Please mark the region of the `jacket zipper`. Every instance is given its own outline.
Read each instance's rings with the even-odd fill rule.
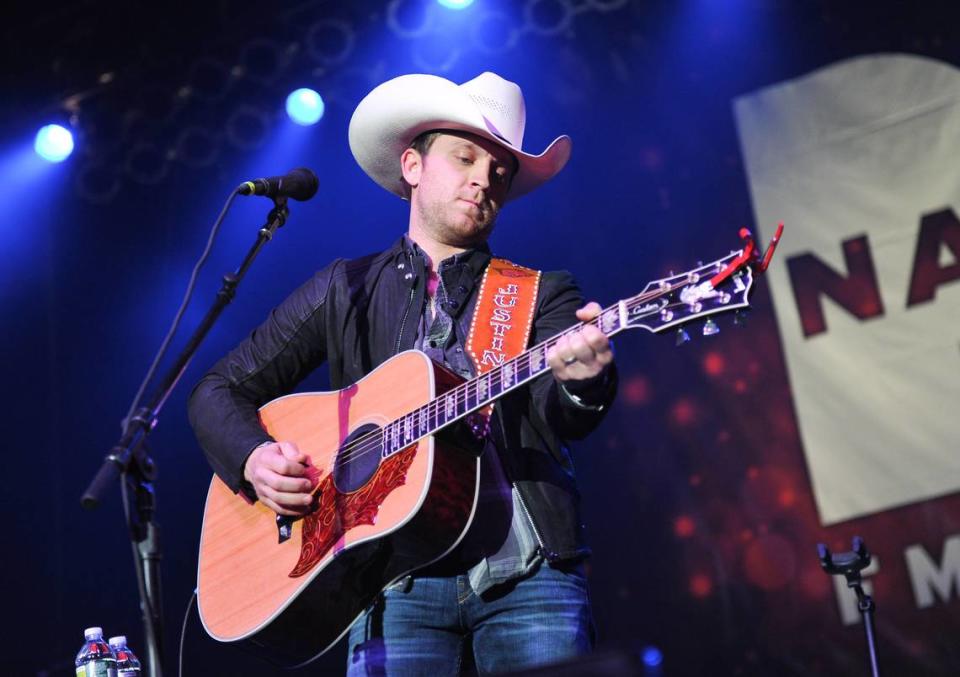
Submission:
[[[415,293],[415,289],[411,287],[408,300],[408,304],[402,317],[396,345],[395,354],[400,352],[401,343],[406,320],[414,298]]]
[[[545,545],[540,533],[535,523],[519,488],[515,483],[512,483],[513,490],[516,494],[523,512],[532,530],[537,541],[540,552],[549,561],[557,558],[557,553],[548,550]]]
[[[396,343],[395,354],[398,354],[400,351],[403,333],[408,315],[414,299],[416,283],[414,278],[414,284],[411,285],[409,294],[408,303],[401,320],[400,327]],[[413,274],[413,265],[412,256],[407,255],[407,262],[410,267],[410,273]]]

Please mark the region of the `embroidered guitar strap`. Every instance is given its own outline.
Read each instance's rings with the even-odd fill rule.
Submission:
[[[495,258],[488,264],[482,280],[465,348],[473,361],[478,377],[524,351],[527,346],[532,328],[541,272],[517,265],[507,260]],[[492,404],[478,411],[485,429],[493,408]],[[476,424],[472,423],[475,432],[480,432]]]

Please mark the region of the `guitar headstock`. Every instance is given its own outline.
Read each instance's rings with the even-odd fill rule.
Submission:
[[[748,230],[742,228],[740,234],[745,243],[744,247],[723,257],[678,274],[672,274],[649,282],[641,293],[617,304],[622,319],[621,328],[634,327],[658,333],[674,327],[679,327],[700,318],[708,318],[702,330],[705,335],[716,334],[719,329],[710,316],[749,308],[749,298],[754,282],[755,273],[762,273],[769,263],[784,227],[781,223],[765,255],[760,255]],[[681,331],[679,341],[686,340],[686,334]]]
[[[710,315],[736,311],[749,306],[749,296],[754,281],[753,270],[748,266],[743,266],[725,277],[715,288],[711,281],[742,255],[742,251],[736,251],[724,257],[681,273],[650,281],[641,293],[625,301],[627,312],[627,327],[643,328],[655,334]]]

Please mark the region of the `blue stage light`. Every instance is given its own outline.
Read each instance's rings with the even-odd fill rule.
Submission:
[[[641,657],[644,664],[645,665],[652,668],[660,666],[663,661],[663,654],[656,646],[648,646],[643,649]]]
[[[464,9],[472,4],[475,0],[436,0],[440,5],[449,9],[459,10]]]
[[[302,88],[294,91],[286,98],[286,110],[288,115],[295,123],[306,126],[316,124],[324,115],[325,105],[321,96],[314,90],[307,88]]]
[[[50,162],[60,162],[66,159],[72,152],[74,148],[74,140],[71,132],[63,126],[56,124],[50,124],[41,128],[35,137],[34,150],[39,156]]]

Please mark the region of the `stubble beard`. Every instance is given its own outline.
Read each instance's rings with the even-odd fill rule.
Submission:
[[[493,231],[498,213],[493,207],[486,203],[479,207],[480,213],[475,219],[468,214],[460,211],[449,205],[435,202],[427,205],[417,204],[421,224],[436,240],[452,246],[473,247],[486,241]],[[473,223],[467,225],[463,224],[471,218]]]

